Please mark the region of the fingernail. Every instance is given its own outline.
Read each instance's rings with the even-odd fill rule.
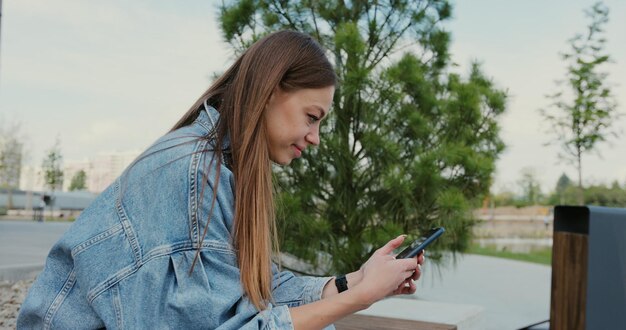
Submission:
[[[398,237],[401,237],[406,238],[407,236],[407,234],[403,234]]]

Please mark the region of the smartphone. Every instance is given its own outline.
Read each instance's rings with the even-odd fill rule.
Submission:
[[[412,258],[418,255],[429,245],[445,232],[445,230],[442,226],[438,228],[434,228],[430,230],[424,235],[413,242],[396,256],[396,259],[408,258]]]

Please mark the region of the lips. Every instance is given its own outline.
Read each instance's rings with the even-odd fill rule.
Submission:
[[[302,147],[300,147],[296,145],[293,145],[293,146],[295,153],[296,158],[300,157],[302,155],[302,151],[305,149]]]

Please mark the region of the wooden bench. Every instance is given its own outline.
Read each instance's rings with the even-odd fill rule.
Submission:
[[[412,329],[439,330],[480,330],[484,329],[481,315],[484,309],[480,306],[426,301],[414,299],[391,297],[380,301],[365,309],[336,322],[335,327],[339,330],[366,329],[387,329],[391,330]]]
[[[390,318],[366,315],[354,314],[342,319],[334,324],[337,330],[352,330],[375,329],[400,330],[406,329],[433,330],[457,330],[457,326],[455,325],[435,323],[402,319]]]

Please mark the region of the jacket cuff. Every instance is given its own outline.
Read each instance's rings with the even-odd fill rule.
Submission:
[[[289,308],[285,305],[280,306],[274,306],[269,310],[264,311],[266,312],[270,312],[271,316],[269,321],[263,329],[274,329],[278,330],[289,329],[294,329],[293,324],[289,310]]]

